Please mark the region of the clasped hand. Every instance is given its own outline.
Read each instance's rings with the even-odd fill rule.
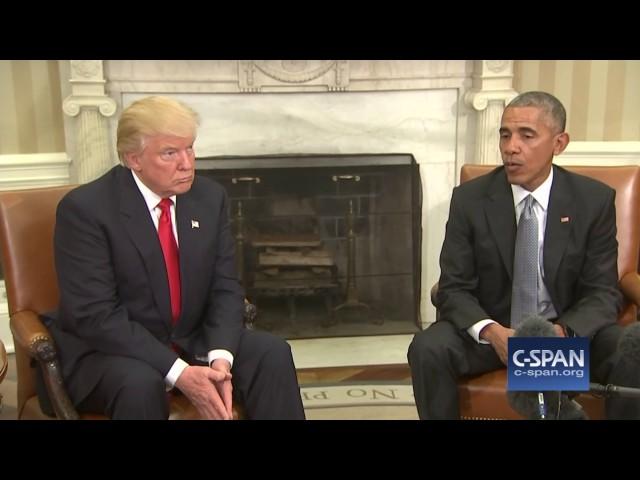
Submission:
[[[502,362],[507,366],[508,360],[508,338],[514,335],[515,331],[514,329],[505,327],[495,322],[486,326],[480,333],[481,338],[489,342]],[[554,330],[559,337],[563,337],[565,336],[563,328],[558,324],[553,324]]]
[[[229,370],[229,363],[223,359],[216,359],[210,367],[204,366],[187,366],[179,377],[175,384],[191,402],[203,419],[219,419],[228,420],[232,419],[232,393],[231,374]]]

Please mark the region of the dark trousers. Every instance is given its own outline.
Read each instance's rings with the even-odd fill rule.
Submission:
[[[234,401],[239,401],[250,419],[304,419],[304,412],[290,347],[284,340],[272,334],[244,329],[241,337],[232,368],[232,378]],[[94,386],[82,399],[75,396],[74,389],[70,387],[70,396],[80,413],[103,413],[113,419],[167,419],[169,415],[169,406],[165,389],[164,376],[142,361],[128,357],[112,356],[96,352],[81,358],[67,384],[73,386],[73,376],[96,381]]]
[[[481,374],[505,367],[490,344],[479,344],[465,331],[459,331],[451,322],[439,321],[434,323],[425,330],[416,334],[408,349],[408,360],[411,370],[414,394],[417,408],[420,419],[460,419],[458,391],[457,381],[464,376]],[[590,345],[590,367],[591,381],[602,383],[612,383],[619,371],[619,357],[616,350],[618,340],[623,330],[619,325],[610,325],[600,330],[593,338]],[[607,400],[607,414],[609,418],[624,418],[639,413],[637,401],[616,402]],[[627,413],[622,413],[623,407]]]

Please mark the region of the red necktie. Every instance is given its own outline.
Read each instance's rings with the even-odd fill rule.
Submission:
[[[174,236],[171,217],[171,209],[172,201],[167,198],[163,198],[158,205],[161,210],[161,214],[159,219],[158,232],[159,238],[162,248],[166,267],[170,293],[172,317],[173,324],[175,324],[180,316],[181,306],[180,276],[178,247]]]

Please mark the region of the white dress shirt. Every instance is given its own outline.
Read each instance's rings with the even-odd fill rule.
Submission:
[[[553,169],[552,167],[550,173],[543,183],[535,190],[531,192],[518,185],[511,185],[515,208],[516,222],[519,222],[520,215],[524,207],[524,200],[529,194],[534,197],[533,207],[538,221],[538,247],[539,251],[538,262],[538,314],[545,318],[552,318],[557,317],[557,315],[544,281],[543,249],[547,215],[550,192],[553,180]],[[490,323],[497,323],[491,319],[484,319],[479,321],[466,330],[478,343],[490,343],[479,337],[481,330]]]

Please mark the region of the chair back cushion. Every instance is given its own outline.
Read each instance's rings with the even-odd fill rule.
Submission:
[[[61,198],[75,186],[54,187],[0,192],[0,250],[4,270],[9,312],[10,315],[23,310],[30,310],[41,313],[55,309],[58,302],[58,289],[53,256],[53,236],[56,208]]]

